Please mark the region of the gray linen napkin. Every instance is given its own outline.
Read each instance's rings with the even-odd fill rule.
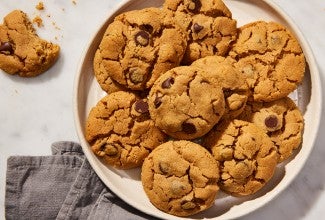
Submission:
[[[135,209],[124,202],[115,195],[103,184],[94,171],[85,157],[79,144],[72,142],[57,142],[52,145],[52,156],[13,156],[8,158],[7,163],[6,189],[5,202],[6,219],[27,219],[29,220],[56,219],[60,220],[65,219],[116,219],[121,220],[128,219],[132,220],[155,219]]]

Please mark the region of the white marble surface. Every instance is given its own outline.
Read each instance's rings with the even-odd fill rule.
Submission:
[[[0,0],[0,14],[1,18],[11,11],[18,8],[23,10],[32,18],[38,15],[43,19],[44,26],[36,29],[41,37],[59,44],[62,50],[58,62],[46,73],[35,78],[25,79],[8,75],[0,71],[0,219],[4,219],[5,177],[6,173],[6,159],[12,155],[49,155],[51,142],[63,140],[78,141],[74,125],[72,105],[73,87],[74,78],[81,55],[92,35],[107,16],[108,12],[120,2],[119,0],[43,0],[46,10],[40,11],[35,8],[39,0]],[[305,166],[297,177],[285,191],[268,204],[243,218],[244,219],[322,219],[325,215],[325,161],[325,136],[321,134],[325,127],[325,119],[323,115],[319,134],[312,152]],[[325,1],[321,0],[306,1],[302,0],[274,0],[296,23],[304,34],[312,49],[316,58],[321,75],[322,84],[325,85]]]

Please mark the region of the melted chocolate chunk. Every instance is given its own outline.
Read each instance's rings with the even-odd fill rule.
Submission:
[[[271,115],[266,118],[265,119],[264,124],[265,122],[266,127],[271,128],[276,128],[278,125],[278,119],[275,115]]]
[[[147,113],[149,108],[148,105],[148,103],[142,100],[139,100],[135,102],[135,110],[140,113]]]
[[[162,103],[162,97],[158,96],[158,94],[157,94],[155,99],[154,102],[155,108],[159,108]]]
[[[153,27],[151,25],[147,24],[140,26],[140,28],[150,33],[154,32],[153,31]]]
[[[202,5],[201,1],[199,0],[192,0],[192,1],[194,5],[191,5],[189,8],[190,11],[194,12],[194,13],[199,11]]]
[[[199,33],[204,27],[196,23],[193,25],[193,30],[195,33]]]
[[[162,86],[162,88],[166,89],[171,87],[171,85],[173,85],[175,81],[174,82],[174,78],[170,77],[168,78],[163,82],[161,86]]]
[[[145,31],[142,30],[140,31],[135,35],[134,39],[137,45],[146,46],[149,44],[149,38],[150,38],[149,34]]]
[[[193,123],[184,122],[182,125],[182,131],[186,133],[187,134],[192,134],[196,133],[196,129],[195,125],[191,124]]]
[[[1,42],[0,48],[0,52],[3,53],[8,54],[6,53],[12,54],[13,52],[13,48],[11,44],[12,43],[7,42],[3,42],[2,44]]]

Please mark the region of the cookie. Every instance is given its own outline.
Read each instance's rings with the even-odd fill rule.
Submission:
[[[225,102],[222,89],[219,85],[217,80],[202,69],[190,66],[179,66],[168,71],[160,77],[157,80],[151,89],[148,98],[150,114],[156,125],[167,134],[174,138],[181,139],[192,139],[200,137],[207,133],[221,118],[225,110]]]
[[[219,168],[217,163],[210,153],[206,149],[199,145],[189,141],[182,140],[180,141],[170,141],[163,144],[154,149],[145,160],[142,167],[141,178],[144,190],[150,201],[154,206],[163,211],[176,216],[188,216],[205,210],[212,206],[215,200],[218,190],[217,182],[219,178]]]
[[[286,97],[281,99],[270,102],[258,102],[248,103],[243,112],[239,117],[242,120],[248,121],[253,123],[265,131],[274,143],[276,145],[279,156],[279,163],[289,158],[292,154],[294,149],[297,149],[300,145],[302,141],[302,136],[304,125],[304,120],[302,114],[296,105],[289,97]]]
[[[12,75],[17,74],[23,77],[31,77],[36,76],[44,72],[54,64],[59,55],[60,47],[57,45],[42,39],[37,35],[27,15],[23,11],[15,10],[4,17],[4,21],[2,25],[0,25],[0,69]]]
[[[257,21],[243,26],[240,28],[238,38],[229,54],[238,61],[237,66],[246,78],[251,92],[251,101],[266,101],[268,102],[288,96],[288,94],[295,90],[302,80],[305,72],[305,68],[306,64],[303,52],[297,40],[287,28],[280,24],[273,22]]]
[[[86,122],[85,133],[86,139],[91,146],[93,152],[106,164],[121,169],[127,169],[141,166],[144,159],[154,148],[165,141],[166,135],[158,129],[150,118],[148,110],[148,105],[146,99],[141,99],[134,94],[129,92],[119,91],[106,96],[99,101],[96,106],[91,109]]]
[[[208,56],[197,60],[192,63],[191,66],[195,66],[200,68],[208,72],[215,77],[218,81],[220,86],[222,87],[225,99],[225,112],[222,118],[225,119],[232,119],[237,117],[243,111],[247,101],[248,97],[248,87],[246,83],[245,79],[239,70],[235,66],[236,61],[228,56],[227,58],[220,56]]]
[[[94,74],[97,81],[102,89],[109,94],[112,93],[119,91],[128,91],[128,88],[118,83],[109,76],[107,71],[106,71],[104,66],[101,58],[100,52],[101,51],[97,50],[94,57],[94,63],[93,61],[94,70]]]
[[[102,67],[102,73],[110,77],[118,83],[133,90],[140,90],[150,88],[156,79],[162,74],[168,70],[179,65],[184,53],[187,44],[185,35],[180,28],[166,19],[167,14],[158,8],[146,8],[144,9],[131,11],[118,15],[108,27],[98,48],[99,58],[96,62],[99,62]]]
[[[182,61],[182,65],[188,65],[200,58],[211,55],[225,55],[229,50],[229,45],[237,38],[237,25],[236,20],[232,19],[232,14],[225,4],[220,0],[205,1],[199,0],[166,0],[163,5],[164,10],[172,12],[173,20],[182,27],[187,34],[188,43],[184,57]]]
[[[203,141],[203,145],[209,149],[214,157],[220,164],[221,173],[219,183],[218,182],[220,189],[235,196],[241,196],[253,194],[263,187],[271,178],[273,176],[277,163],[278,157],[276,147],[264,131],[252,123],[235,119],[235,120],[230,121],[219,124],[212,130],[208,134]]]

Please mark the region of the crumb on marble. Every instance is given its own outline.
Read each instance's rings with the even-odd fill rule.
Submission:
[[[53,20],[52,24],[56,30],[61,30],[61,27],[60,29],[54,21]]]
[[[41,0],[40,3],[39,1],[35,8],[38,10],[44,10],[44,4]]]
[[[77,3],[77,1],[76,0],[72,0],[72,2],[75,6]]]
[[[43,26],[43,21],[41,17],[39,16],[35,16],[33,19],[33,23],[37,24],[38,28],[39,27]]]

